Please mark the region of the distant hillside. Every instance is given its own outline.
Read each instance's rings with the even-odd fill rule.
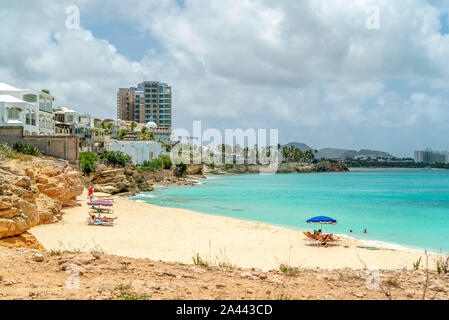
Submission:
[[[285,147],[289,147],[293,146],[295,148],[299,149],[304,152],[306,151],[313,150],[312,148],[307,145],[303,143],[293,142],[291,142],[285,145],[281,146],[281,149]]]
[[[362,150],[358,151],[355,157],[356,158],[364,157],[368,157],[373,159],[382,158],[394,158],[394,156],[386,152],[371,150]]]
[[[342,149],[330,148],[324,148],[317,151],[319,152],[315,154],[315,158],[318,159],[336,159],[340,158],[342,159],[349,158],[353,158],[357,153],[357,151],[353,150]]]
[[[343,149],[328,148],[324,148],[319,150],[319,151],[315,156],[316,159],[323,159],[321,158],[330,159],[343,159],[350,158],[348,159],[369,158],[375,159],[380,158],[394,158],[394,156],[386,152],[379,151],[373,150],[363,149],[359,151]]]
[[[390,159],[395,157],[387,152],[365,149],[359,151],[355,150],[334,148],[321,148],[315,155],[316,159],[347,159],[373,158],[371,159],[383,158]],[[291,142],[287,144],[280,147],[282,148],[294,146],[292,147],[299,149],[304,152],[310,150],[314,151],[313,148],[304,143]]]

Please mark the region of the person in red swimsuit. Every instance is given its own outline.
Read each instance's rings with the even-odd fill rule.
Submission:
[[[91,186],[88,191],[88,196],[89,200],[92,200],[92,197],[93,191]]]

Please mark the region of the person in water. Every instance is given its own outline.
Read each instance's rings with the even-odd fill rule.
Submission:
[[[367,229],[364,229],[363,233],[364,231],[365,235],[367,233]]]

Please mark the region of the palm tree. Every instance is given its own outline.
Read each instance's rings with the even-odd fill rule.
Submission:
[[[105,134],[109,136],[111,134],[111,130],[113,125],[112,123],[106,123],[103,121],[100,126],[101,128],[105,130]]]
[[[134,132],[135,127],[136,129],[137,124],[133,121],[132,123],[131,121],[130,129],[131,127],[131,132]]]
[[[300,162],[304,157],[304,154],[301,149],[295,149],[294,154],[294,159],[296,162]]]
[[[145,127],[144,126],[141,130],[140,139],[143,140],[149,140],[148,131],[149,130]]]
[[[284,147],[282,150],[282,156],[284,161],[288,161],[288,155],[289,151],[288,147]]]
[[[224,165],[225,161],[225,157],[226,145],[224,144],[221,145],[222,158],[222,162]]]
[[[314,154],[312,150],[309,150],[305,152],[305,158],[308,160],[313,160],[314,158]]]

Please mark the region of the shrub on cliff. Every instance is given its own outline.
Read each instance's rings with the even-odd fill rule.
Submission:
[[[105,163],[109,165],[121,167],[125,167],[128,164],[132,163],[132,158],[128,155],[124,154],[123,152],[117,151],[104,151],[100,156],[101,159],[105,161]]]
[[[143,170],[141,171],[146,171],[148,170],[153,172],[162,170],[163,166],[163,163],[162,159],[158,158],[155,159],[151,161],[144,161],[142,168]]]
[[[79,156],[80,166],[81,164],[81,170],[85,175],[89,175],[91,173],[95,172],[96,166],[96,161],[98,161],[98,156],[94,153],[90,151],[86,151],[88,152],[81,152]]]
[[[26,155],[39,156],[41,155],[41,153],[36,147],[29,145],[20,143],[16,143],[13,145],[13,149],[18,152]]]
[[[187,165],[185,163],[181,162],[182,163],[177,164],[175,169],[174,172],[175,176],[180,177],[184,176],[184,175],[187,170]]]
[[[166,155],[166,156],[161,157],[163,169],[171,169],[172,165],[172,162],[170,156]]]

